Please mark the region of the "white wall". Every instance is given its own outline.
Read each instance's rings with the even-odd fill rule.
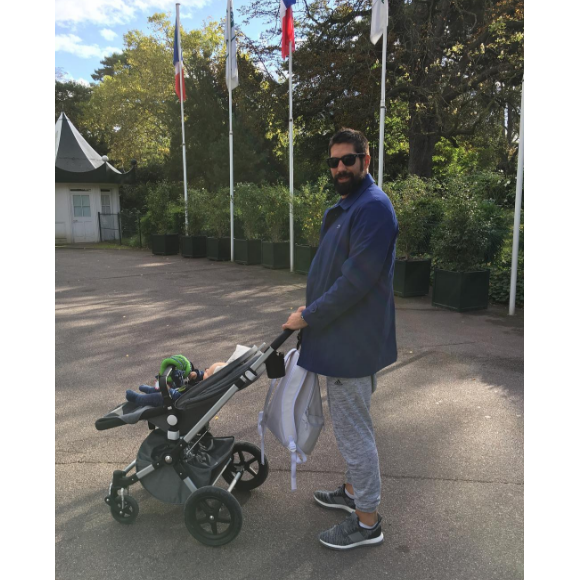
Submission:
[[[55,243],[59,243],[70,242],[72,239],[71,226],[71,210],[68,190],[66,185],[56,183],[55,188],[56,201],[55,210]]]
[[[55,183],[55,243],[93,243],[99,241],[98,212],[102,212],[101,201],[101,189],[110,189],[112,212],[118,213],[120,209],[119,186],[115,184],[81,184]],[[73,217],[73,209],[72,196],[76,193],[89,195],[90,201],[91,216],[82,220]],[[91,190],[80,192],[70,191],[74,189]],[[75,223],[76,219],[76,236],[75,233]]]

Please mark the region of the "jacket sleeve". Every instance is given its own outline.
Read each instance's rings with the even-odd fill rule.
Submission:
[[[353,218],[350,235],[350,243],[349,256],[341,268],[341,275],[329,290],[308,306],[302,313],[306,323],[314,328],[323,328],[362,299],[377,282],[389,255],[393,250],[393,245],[398,232],[398,227],[393,209],[377,200],[366,204],[357,209],[357,213]]]

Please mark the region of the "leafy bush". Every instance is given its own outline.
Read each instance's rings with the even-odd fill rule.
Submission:
[[[511,281],[511,271],[497,268],[492,268],[490,275],[490,280],[489,297],[494,302],[508,304],[509,300]],[[523,306],[524,302],[524,272],[518,268],[518,272],[516,284],[516,305]]]
[[[448,180],[445,186],[446,191],[443,200],[443,217],[433,236],[433,257],[436,266],[458,271],[467,271],[477,269],[496,260],[502,248],[509,230],[508,223],[508,213],[492,200],[481,198],[481,191],[477,196],[473,193],[471,181],[462,176]]]
[[[433,256],[435,265],[440,268],[461,271],[467,271],[478,269],[484,261],[485,251],[488,245],[486,224],[483,219],[482,211],[479,202],[471,196],[464,183],[455,179],[450,188],[449,195],[445,200],[443,217],[433,236]]]
[[[178,183],[170,183],[165,181],[154,184],[148,184],[146,196],[147,207],[150,218],[151,227],[155,230],[151,233],[176,233],[174,230],[175,226],[173,218],[167,211],[168,206],[178,203],[182,197]]]
[[[413,255],[424,253],[427,249],[430,236],[430,227],[435,216],[441,211],[438,207],[441,202],[433,197],[433,190],[430,183],[416,176],[411,176],[404,180],[398,181],[386,186],[386,192],[393,204],[399,225],[399,235],[397,239],[397,254],[409,260]]]
[[[490,276],[490,289],[489,296],[492,301],[500,303],[509,303],[509,297],[511,278],[511,269],[513,234],[513,226],[509,231],[509,235],[505,238],[503,246],[494,264],[492,264]],[[524,302],[524,255],[523,242],[524,226],[523,221],[520,225],[516,291],[516,304],[522,306]]]
[[[263,185],[261,189],[263,199],[262,206],[265,223],[265,237],[267,241],[276,242],[286,241],[289,237],[289,207],[290,197],[288,188],[279,183],[275,185]]]
[[[328,193],[326,187],[327,180],[324,176],[315,184],[306,184],[299,190],[294,198],[294,214],[301,225],[302,233],[308,245],[314,247],[318,247],[321,226],[323,217],[325,212],[332,204],[328,198]]]
[[[487,171],[481,171],[467,174],[462,177],[468,186],[473,196],[483,200],[492,200],[496,205],[514,208],[516,184],[515,180],[506,179],[503,174],[497,172]]]
[[[498,206],[491,200],[483,200],[481,204],[482,219],[486,225],[486,233],[487,243],[483,259],[485,263],[494,263],[498,258],[505,240],[510,231],[508,223],[510,215],[504,208]]]
[[[240,221],[245,239],[261,239],[264,233],[265,227],[265,223],[262,211],[262,205],[263,201],[261,189],[257,185],[249,183],[241,183],[236,185],[235,194],[235,212]]]
[[[229,188],[221,188],[215,192],[210,192],[204,189],[200,190],[199,205],[200,215],[199,217],[204,225],[204,228],[209,235],[217,237],[225,237],[229,235],[230,227],[230,192]]]
[[[202,188],[203,189],[188,189],[188,226],[186,234],[191,236],[198,235],[202,235],[205,228],[204,217],[204,206],[206,198],[208,194],[206,190]]]

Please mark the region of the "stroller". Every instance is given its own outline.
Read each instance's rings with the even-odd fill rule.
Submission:
[[[140,446],[136,460],[122,470],[115,470],[105,501],[110,508],[112,517],[121,524],[133,523],[139,512],[138,502],[127,492],[129,487],[138,482],[157,499],[166,503],[184,505],[185,524],[191,535],[206,546],[219,546],[231,542],[240,532],[242,524],[241,505],[231,493],[234,488],[249,491],[263,484],[268,475],[268,463],[265,457],[261,463],[261,448],[248,442],[236,442],[233,437],[213,437],[209,429],[210,421],[223,406],[239,391],[254,383],[266,369],[269,378],[284,377],[284,357],[277,350],[294,331],[286,330],[269,346],[253,347],[205,380],[191,387],[173,402],[167,389],[167,380],[174,368],[170,364],[159,378],[159,385],[163,398],[162,407],[140,406],[130,402],[124,403],[96,421],[96,430],[105,430],[146,420],[151,431]],[[222,476],[228,485],[227,490],[215,485]]]

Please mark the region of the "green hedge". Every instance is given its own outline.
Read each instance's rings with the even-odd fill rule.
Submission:
[[[512,238],[510,224],[513,219],[513,207],[509,206],[510,192],[516,185],[497,174],[484,172],[452,177],[445,180],[423,179],[413,176],[385,184],[385,190],[393,202],[399,223],[398,256],[431,256],[434,266],[467,269],[483,267],[491,269],[490,300],[507,304],[509,296]],[[230,235],[230,206],[229,187],[214,192],[203,189],[188,189],[188,228],[186,233],[183,191],[181,184],[164,181],[139,187],[139,195],[144,197],[146,211],[141,220],[142,240],[146,245],[152,233],[174,233],[226,237]],[[284,241],[289,239],[289,189],[284,185],[241,183],[236,185],[234,192],[236,231],[248,239],[262,239],[270,241]],[[294,237],[296,242],[317,246],[321,220],[325,211],[338,200],[337,194],[327,188],[327,178],[321,178],[318,183],[306,185],[294,192]],[[517,304],[523,304],[523,224],[520,233],[520,256],[518,269]]]

